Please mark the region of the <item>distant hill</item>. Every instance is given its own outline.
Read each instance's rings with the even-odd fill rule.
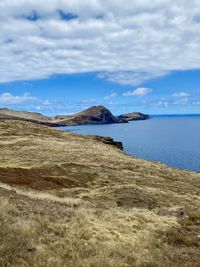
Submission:
[[[120,119],[122,119],[128,121],[141,120],[145,120],[150,118],[150,116],[149,115],[138,112],[133,112],[131,113],[123,114],[117,117]]]
[[[126,122],[126,121],[120,118],[114,116],[108,109],[103,106],[94,106],[92,107],[87,109],[79,113],[75,114],[71,116],[56,116],[54,120],[52,121],[55,122],[56,124],[67,125],[72,125],[91,124],[107,124],[118,123],[122,123]]]
[[[4,119],[11,120],[15,120],[26,121],[35,123],[50,126],[56,126],[52,121],[51,123],[51,118],[41,115],[43,114],[38,113],[21,111],[16,111],[11,109],[1,108],[0,111],[0,120]]]
[[[126,123],[132,120],[141,120],[148,119],[150,116],[137,112],[130,113],[117,116],[119,117],[113,115],[110,110],[101,105],[99,106],[94,106],[87,109],[79,113],[74,114],[69,116],[63,115],[56,116],[52,118],[43,115],[39,113],[21,111],[17,111],[10,109],[0,109],[0,120],[5,119],[19,120],[23,121],[27,121],[35,123],[54,127],[55,126],[69,126],[76,125],[99,124],[103,124],[122,123]]]

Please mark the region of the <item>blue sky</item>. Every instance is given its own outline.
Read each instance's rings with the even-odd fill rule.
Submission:
[[[200,113],[200,70],[193,71],[175,72],[159,78],[143,83],[139,86],[121,85],[98,77],[97,73],[91,73],[75,75],[61,75],[46,79],[40,80],[21,82],[16,82],[1,84],[0,89],[0,99],[1,107],[7,107],[22,110],[27,110],[41,112],[48,115],[61,114],[68,114],[80,111],[94,105],[104,105],[110,109],[113,113],[117,114],[134,111],[139,111],[151,114],[173,114]]]
[[[47,115],[66,114],[77,112],[94,105],[105,105],[115,114],[119,114],[134,111],[139,111],[150,114],[200,113],[200,1],[177,0],[174,4],[172,0],[157,0],[152,3],[146,0],[126,0],[122,3],[111,0],[104,1],[100,0],[53,0],[47,5],[38,0],[21,1],[1,0],[0,5],[0,22],[2,26],[0,30],[0,107],[6,107],[15,109],[40,112]]]

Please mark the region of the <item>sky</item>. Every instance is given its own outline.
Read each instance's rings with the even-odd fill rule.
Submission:
[[[200,113],[200,0],[156,0],[152,1],[144,0],[125,0],[121,1],[111,0],[54,0],[48,1],[34,0],[0,0],[0,108],[10,108],[38,112],[48,115],[65,114],[71,114],[95,105],[104,105],[116,114],[138,111],[150,114],[175,114]]]

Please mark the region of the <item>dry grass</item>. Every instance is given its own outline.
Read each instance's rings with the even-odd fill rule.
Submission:
[[[65,216],[60,216],[59,220],[54,219],[55,213],[51,214],[49,206],[49,213],[44,216],[37,212],[37,208],[29,211],[28,215],[23,206],[15,205],[13,199],[11,204],[6,199],[1,198],[0,216],[1,228],[0,233],[3,241],[0,248],[0,266],[72,266],[76,267],[95,266],[107,266],[111,267],[118,266],[155,266],[152,264],[156,264],[154,257],[154,249],[161,246],[161,242],[156,240],[156,233],[160,230],[167,229],[176,224],[175,219],[158,216],[149,211],[137,209],[129,210],[125,210],[112,208],[104,211],[92,208],[79,207],[72,210],[65,205],[65,209],[69,209]],[[54,202],[47,204],[53,206]]]
[[[28,266],[71,267],[160,267],[166,266],[185,267],[200,267],[199,255],[200,251],[200,174],[172,169],[160,164],[132,158],[116,148],[98,141],[92,138],[61,132],[45,127],[23,122],[0,122],[0,182],[0,218],[0,266],[24,267]]]

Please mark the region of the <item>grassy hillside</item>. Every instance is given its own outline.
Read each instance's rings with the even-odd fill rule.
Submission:
[[[93,137],[81,136],[26,122],[8,121],[0,121],[0,234],[1,238],[0,253],[0,266],[8,266],[23,267],[28,266],[71,267],[135,267],[178,266],[182,267],[191,266],[200,266],[200,174],[172,169],[162,164],[136,159],[124,153],[114,146],[105,144]]]
[[[53,123],[51,118],[49,117],[43,116],[42,114],[33,112],[18,111],[10,109],[4,108],[0,108],[0,120],[9,120],[24,121],[36,123],[38,124],[51,126],[53,127],[58,126],[57,124]]]

